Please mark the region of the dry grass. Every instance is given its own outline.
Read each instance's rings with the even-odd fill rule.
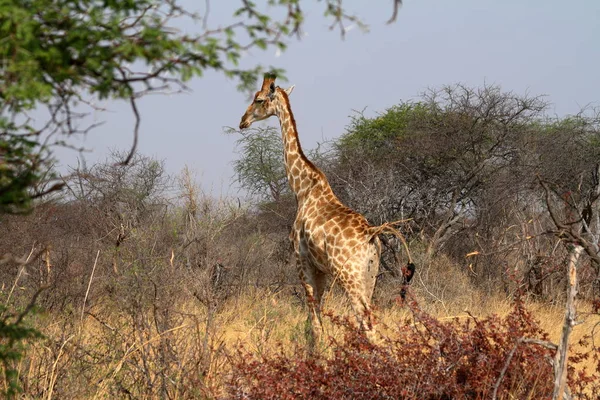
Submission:
[[[249,353],[260,358],[282,348],[293,353],[295,345],[306,347],[306,310],[299,285],[280,283],[274,291],[247,282],[230,288],[222,298],[218,288],[210,286],[210,270],[189,270],[178,263],[160,264],[153,270],[136,266],[134,262],[119,275],[113,276],[107,260],[91,258],[89,269],[78,276],[79,295],[71,297],[61,308],[49,307],[31,318],[31,324],[45,335],[44,339],[32,342],[18,367],[24,399],[161,398],[181,399],[196,398],[212,398],[221,394],[231,368],[232,356],[241,345]],[[489,295],[473,286],[465,272],[444,257],[438,257],[429,265],[422,268],[413,283],[411,290],[423,311],[439,320],[484,318],[492,314],[504,317],[514,308],[508,295]],[[397,327],[413,319],[412,311],[397,301],[398,285],[393,279],[385,279],[378,285],[374,301],[377,330],[390,337],[401,331]],[[526,304],[554,343],[558,342],[564,316],[562,307],[525,300]],[[581,302],[579,312],[584,321],[574,329],[571,338],[573,344],[592,332],[600,317],[591,313],[591,305]],[[325,298],[324,310],[334,314],[352,315],[349,301],[336,287]],[[324,318],[325,335],[342,340],[345,328]],[[49,293],[47,298],[53,301],[69,291],[57,284],[63,292]],[[592,370],[594,366],[591,358],[577,367]],[[22,295],[7,289],[6,296],[27,298],[26,290]],[[257,262],[250,265],[249,251],[240,265],[261,266]],[[329,349],[325,343],[322,349],[327,356]],[[65,287],[73,286],[72,281],[65,281]]]
[[[173,398],[199,398],[219,394],[223,378],[229,370],[228,357],[240,344],[256,356],[275,349],[280,345],[304,344],[306,314],[301,300],[284,289],[276,294],[257,289],[228,300],[213,316],[205,306],[195,300],[173,305],[172,315],[177,315],[159,331],[153,312],[142,313],[133,317],[122,310],[92,306],[80,322],[80,312],[61,315],[39,314],[33,322],[47,338],[32,344],[19,367],[25,398],[154,398],[166,396]],[[423,309],[439,319],[483,317],[493,314],[504,316],[510,312],[511,305],[508,299],[497,296],[487,298],[474,290],[441,308],[439,304],[421,302]],[[527,305],[554,342],[558,342],[564,312],[560,307],[528,302]],[[393,327],[412,317],[410,310],[397,304],[376,310],[380,328]],[[574,328],[572,343],[591,333],[594,326],[600,322],[599,316],[588,314],[583,323]],[[328,297],[325,309],[344,314],[350,314],[350,308],[345,297],[336,292]],[[326,334],[338,338],[344,333],[325,319]],[[589,304],[579,304],[580,315],[585,315],[590,309]],[[592,360],[582,367],[593,368]]]

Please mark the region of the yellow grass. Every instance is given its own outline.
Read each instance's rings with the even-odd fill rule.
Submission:
[[[80,323],[78,313],[68,316],[38,316],[35,322],[48,340],[33,343],[20,367],[21,380],[25,382],[26,398],[89,398],[108,398],[115,378],[123,375],[123,368],[131,363],[153,363],[152,357],[159,357],[160,343],[165,338],[175,345],[181,366],[192,365],[201,354],[202,341],[207,338],[212,350],[207,354],[205,375],[202,381],[209,387],[217,388],[228,366],[224,354],[242,343],[247,350],[259,354],[281,343],[285,346],[294,343],[304,344],[306,340],[304,333],[306,316],[302,301],[287,290],[276,294],[258,290],[239,298],[231,299],[213,315],[209,329],[209,335],[205,336],[208,313],[206,307],[196,302],[174,305],[180,317],[165,329],[159,332],[150,313],[140,316],[140,324],[148,329],[136,331],[129,317],[114,310],[90,307],[97,320],[86,314]],[[439,319],[468,318],[466,311],[480,318],[494,313],[504,317],[511,309],[510,301],[501,297],[487,297],[477,292],[469,292],[451,304],[421,303],[423,309]],[[560,307],[528,302],[527,305],[554,342],[559,341],[565,311]],[[407,308],[396,305],[377,308],[376,315],[380,325],[392,326],[411,317],[411,313]],[[597,315],[587,315],[581,324],[574,328],[570,343],[574,343],[590,332],[600,320]],[[328,297],[324,308],[341,313],[351,313],[345,296],[336,293]],[[98,367],[79,372],[78,357],[86,357],[84,350],[98,354]],[[326,334],[336,336],[341,332],[325,320]],[[583,316],[590,311],[590,305],[579,303],[579,313]],[[582,368],[592,368],[591,361]],[[176,371],[173,380],[179,379]]]

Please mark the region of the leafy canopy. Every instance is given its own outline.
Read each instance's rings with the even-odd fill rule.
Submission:
[[[120,99],[128,101],[135,119],[134,142],[123,163],[129,162],[135,151],[140,123],[137,100],[145,94],[186,91],[185,83],[209,70],[214,70],[236,80],[240,91],[255,87],[257,78],[266,70],[261,66],[240,68],[240,59],[245,51],[252,48],[285,50],[290,36],[300,36],[306,0],[268,0],[260,6],[248,0],[240,0],[229,25],[211,27],[209,15],[210,3],[206,1],[203,15],[190,11],[177,0],[0,0],[0,212],[20,212],[29,210],[33,198],[61,186],[46,188],[53,146],[65,146],[68,135],[87,132],[95,126],[87,124],[84,118],[94,111],[99,111],[96,101],[104,99]],[[365,25],[356,17],[348,14],[341,0],[322,1],[325,15],[343,35],[345,21]],[[35,110],[37,117],[42,109],[47,111],[47,118],[34,124],[29,114]],[[267,70],[282,77],[283,71],[272,67]],[[394,3],[394,18],[400,0]]]

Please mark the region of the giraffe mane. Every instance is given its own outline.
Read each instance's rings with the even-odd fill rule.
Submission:
[[[290,117],[290,121],[297,136],[298,132],[296,122],[290,104],[289,97],[285,90],[278,86],[276,89],[277,91],[282,97],[284,101]],[[313,162],[307,158],[302,148],[301,142],[298,137],[298,144],[299,156],[306,162],[309,167],[318,174],[323,179],[327,180],[325,175],[319,168],[315,166]]]

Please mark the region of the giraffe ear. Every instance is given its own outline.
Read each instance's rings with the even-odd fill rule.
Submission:
[[[284,89],[284,90],[288,96],[292,93],[295,87],[295,85],[293,85],[288,88],[289,89]]]
[[[268,96],[271,101],[274,97],[276,88],[274,82],[271,82],[269,86],[269,91]]]

